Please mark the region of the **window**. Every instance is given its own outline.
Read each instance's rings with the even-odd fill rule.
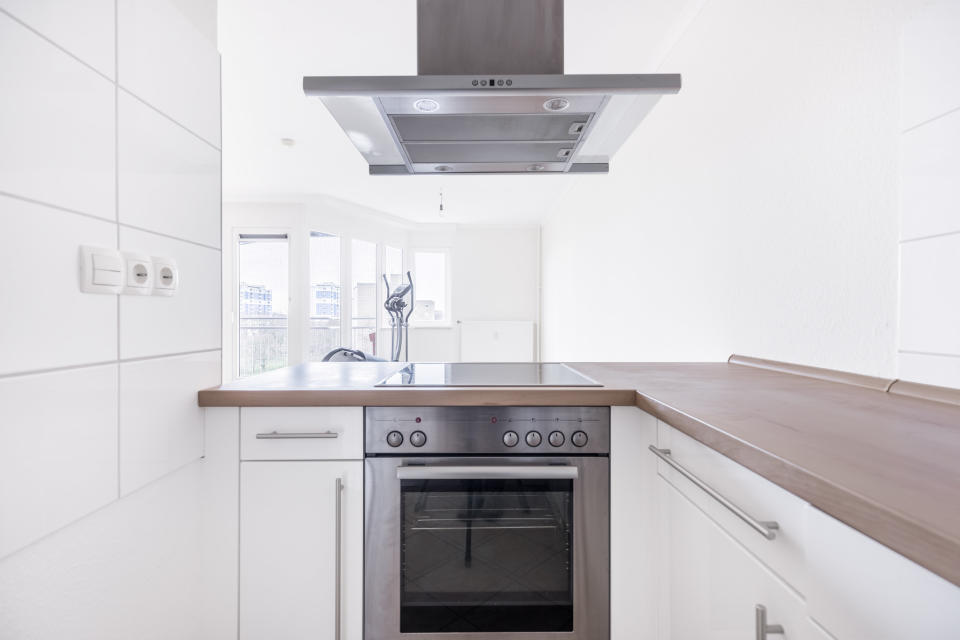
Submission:
[[[394,290],[406,282],[406,278],[403,269],[403,253],[402,249],[385,245],[384,254],[384,273],[386,274],[389,285],[384,285],[381,278],[380,285],[385,290],[380,297],[379,304],[382,306],[390,292]],[[390,318],[388,313],[384,312],[382,315],[382,327],[390,327]]]
[[[352,243],[351,266],[352,324],[351,347],[371,354],[376,353],[376,328],[377,306],[377,245],[372,242],[354,239]]]
[[[341,345],[341,284],[340,261],[340,238],[336,236],[317,232],[310,232],[310,289],[308,305],[310,319],[309,332],[309,361],[318,361],[335,348]]]
[[[237,253],[238,257],[238,376],[244,377],[286,366],[288,362],[288,245],[286,234],[240,234]]]
[[[418,324],[437,323],[450,323],[449,304],[448,269],[448,252],[444,250],[416,250],[414,254],[414,278],[416,301],[411,321]]]

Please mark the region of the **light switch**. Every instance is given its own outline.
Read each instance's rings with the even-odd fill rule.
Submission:
[[[81,291],[90,293],[111,294],[119,294],[123,284],[123,262],[119,252],[115,249],[111,249],[87,246],[80,246],[79,264],[80,285]]]
[[[125,279],[121,293],[139,295],[151,295],[153,287],[153,267],[151,258],[143,254],[128,252],[122,252]]]
[[[118,287],[122,286],[122,272],[118,270],[94,269],[93,274],[93,284],[98,285],[114,287]]]
[[[163,296],[173,296],[179,287],[179,271],[176,262],[173,258],[153,256],[152,260],[154,272],[154,285],[153,294]]]

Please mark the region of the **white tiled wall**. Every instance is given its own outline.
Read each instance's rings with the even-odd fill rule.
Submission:
[[[125,495],[179,467],[199,458],[203,452],[203,433],[197,426],[203,419],[203,411],[197,404],[197,391],[208,386],[219,377],[220,359],[219,352],[206,352],[190,355],[127,362],[120,364],[120,492]]]
[[[0,13],[0,169],[0,193],[7,193],[110,219],[115,219],[115,87],[114,83],[36,34],[8,14]]]
[[[194,574],[198,550],[196,509],[176,502],[198,491],[198,461],[203,454],[203,415],[196,403],[196,390],[220,383],[220,236],[219,59],[214,34],[203,33],[169,0],[0,0],[0,224],[0,416],[0,588],[0,621],[0,638],[198,637],[200,618],[191,585],[178,576]],[[84,243],[176,258],[181,272],[181,290],[173,297],[96,295],[79,292],[78,247]],[[31,574],[39,577],[36,607],[18,599]],[[128,609],[105,604],[71,607],[93,592]],[[59,585],[56,597],[38,588],[51,580]],[[141,528],[155,531],[148,545],[140,544]],[[124,602],[126,590],[138,597]]]
[[[117,495],[117,407],[118,383],[117,364],[65,370],[50,373],[0,378],[0,404],[3,408],[3,425],[0,429],[0,503],[2,510],[0,533],[0,557],[116,499]]]
[[[220,101],[219,58],[211,55],[209,44],[169,0],[117,0],[118,44],[118,73],[120,86],[142,99],[192,132],[215,146],[220,146],[220,123],[218,106]],[[168,36],[172,33],[177,33],[176,46],[172,46]]]
[[[905,26],[902,41],[903,55],[901,163],[900,309],[899,378],[942,386],[960,387],[960,37],[960,4],[954,0],[942,0],[929,5]]]

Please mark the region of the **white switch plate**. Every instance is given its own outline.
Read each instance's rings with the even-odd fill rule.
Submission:
[[[173,296],[176,292],[179,286],[179,272],[175,259],[164,257],[152,256],[154,276],[154,283],[153,294],[163,296]]]
[[[90,293],[109,294],[117,294],[121,292],[124,280],[124,262],[119,250],[88,246],[80,246],[79,259],[79,278],[81,291]]]
[[[150,256],[131,252],[122,252],[125,278],[121,293],[139,295],[148,295],[152,294],[154,269]]]

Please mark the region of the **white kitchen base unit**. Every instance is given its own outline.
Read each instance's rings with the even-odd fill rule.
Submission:
[[[327,461],[242,462],[240,476],[240,640],[263,640],[271,638],[294,640],[359,640],[362,636],[362,600],[363,476],[362,461]]]
[[[667,586],[669,596],[666,605],[667,628],[664,637],[674,640],[743,640],[749,638],[783,638],[787,640],[804,638],[807,625],[804,602],[799,595],[779,579],[754,556],[738,543],[673,486],[659,479],[669,543]],[[779,635],[762,633],[758,606],[765,609],[767,626],[779,625],[784,632]]]

